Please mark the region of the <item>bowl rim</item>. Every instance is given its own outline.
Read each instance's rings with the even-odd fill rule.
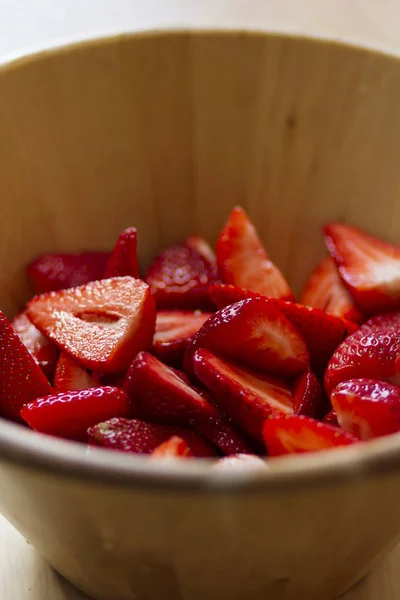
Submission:
[[[372,475],[379,477],[397,470],[400,466],[400,433],[362,443],[315,453],[279,457],[267,462],[268,469],[250,468],[236,471],[211,469],[209,460],[191,460],[151,461],[148,457],[92,447],[38,433],[0,417],[0,466],[6,469],[8,464],[14,468],[34,470],[49,473],[59,477],[71,477],[86,481],[115,484],[119,486],[161,488],[170,491],[191,491],[212,493],[277,491],[285,489],[343,484]],[[59,42],[34,50],[27,55],[16,55],[0,59],[0,74],[68,52],[127,41],[133,38],[187,35],[210,35],[231,37],[235,35],[281,38],[303,42],[336,46],[363,53],[379,55],[386,58],[398,61],[399,57],[392,51],[315,35],[298,35],[292,32],[211,28],[191,29],[178,27],[173,29],[152,29],[100,36]]]

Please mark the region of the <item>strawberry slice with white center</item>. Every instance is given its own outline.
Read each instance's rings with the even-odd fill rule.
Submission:
[[[318,308],[329,314],[357,323],[361,323],[364,319],[362,314],[356,305],[349,292],[340,277],[335,263],[331,257],[326,257],[317,267],[310,276],[304,288],[300,301],[300,303],[311,307]]]
[[[0,380],[0,414],[12,420],[21,421],[20,412],[25,403],[52,392],[51,385],[41,369],[12,327],[5,315],[0,310],[0,362],[2,366]]]
[[[150,454],[154,458],[187,458],[194,457],[189,447],[185,441],[177,436],[173,436],[159,446]]]
[[[324,229],[324,236],[327,247],[339,270],[340,275],[351,293],[355,301],[366,314],[371,314],[392,308],[400,307],[400,247],[377,238],[355,227],[340,223],[328,223]]]
[[[244,289],[229,285],[214,283],[209,286],[210,296],[218,307],[225,307],[247,298],[259,298],[274,306],[293,324],[304,340],[310,353],[310,360],[315,369],[319,371],[325,367],[332,354],[342,340],[349,334],[354,332],[358,327],[355,323],[327,313],[320,309],[277,298],[266,297]]]
[[[372,318],[365,323],[354,333],[346,338],[337,348],[329,362],[325,373],[324,384],[328,396],[340,382],[351,379],[365,377],[395,383],[400,383],[400,312],[380,315]]]
[[[81,367],[75,360],[68,356],[65,352],[61,352],[58,360],[54,378],[54,387],[57,392],[72,390],[77,390],[86,389],[99,386],[97,381],[89,374],[87,370]]]
[[[283,381],[249,369],[231,361],[225,360],[205,349],[196,350],[193,359],[193,366],[196,375],[207,388],[217,404],[227,414],[245,431],[256,440],[262,441],[262,428],[264,420],[272,415],[293,414],[292,392],[287,384]]]
[[[158,447],[172,437],[176,436],[184,440],[195,457],[216,457],[216,452],[213,447],[209,444],[198,434],[190,429],[181,427],[149,423],[140,419],[114,418],[91,427],[88,431],[90,444],[96,446],[118,451],[145,454],[150,454]]]
[[[186,353],[185,360],[185,367],[190,373],[191,369],[190,364],[194,351],[199,348],[206,348],[225,357],[240,361],[252,367],[266,370],[276,375],[289,376],[295,376],[308,369],[309,361],[309,355],[305,342],[295,327],[275,305],[261,298],[249,298],[226,307],[213,314],[204,324],[194,338]]]
[[[293,299],[293,294],[287,282],[280,271],[270,259],[262,243],[254,226],[242,207],[236,207],[232,211],[227,222],[218,239],[216,249],[218,268],[221,280],[225,283],[248,289],[266,296],[280,298]]]
[[[334,389],[331,395],[331,402],[336,412],[339,423],[342,428],[355,434],[365,440],[394,433],[400,431],[400,387],[386,382],[360,378],[343,382]]]
[[[108,260],[104,275],[104,278],[109,278],[119,276],[131,276],[135,278],[139,277],[137,250],[137,231],[133,226],[125,230],[121,233],[111,254]]]
[[[268,454],[270,457],[294,453],[303,453],[314,452],[352,444],[360,441],[357,437],[328,424],[305,416],[291,415],[293,416],[283,416],[267,419],[264,424],[263,431],[264,439]]]
[[[17,333],[21,340],[42,370],[49,379],[53,377],[59,354],[57,346],[50,342],[33,324],[27,316],[26,312],[22,312],[13,319],[11,323],[13,330]]]
[[[138,352],[151,347],[155,326],[155,305],[148,286],[140,280],[129,277],[118,277],[99,281],[92,282],[80,287],[48,293],[33,298],[27,305],[27,314],[36,327],[48,338],[87,369],[107,373],[118,373],[127,369],[132,360]]]
[[[155,334],[153,340],[153,353],[164,362],[177,367],[181,366],[184,354],[186,349],[191,342],[194,336],[212,313],[203,312],[201,311],[163,310],[157,312]]]
[[[177,371],[163,364],[155,357],[143,351],[136,357],[127,373],[125,385],[125,389],[132,400],[137,415],[153,422],[167,423],[192,427],[208,439],[225,454],[253,452],[253,447],[249,441],[211,402],[207,394],[190,386]]]

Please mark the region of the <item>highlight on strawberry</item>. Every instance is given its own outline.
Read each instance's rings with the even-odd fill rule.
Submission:
[[[0,415],[40,433],[114,451],[151,456],[150,460],[212,459],[214,471],[253,469],[259,473],[267,472],[268,461],[282,455],[315,452],[349,445],[370,443],[370,439],[400,433],[400,248],[352,225],[335,222],[325,224],[322,235],[328,253],[320,258],[297,299],[280,268],[263,243],[254,223],[240,206],[230,213],[213,249],[205,238],[195,234],[161,250],[145,271],[137,258],[141,232],[130,225],[116,237],[114,248],[39,256],[27,265],[27,277],[34,295],[11,321],[0,311]]]

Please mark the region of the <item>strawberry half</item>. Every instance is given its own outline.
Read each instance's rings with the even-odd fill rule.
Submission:
[[[264,369],[276,375],[295,376],[308,369],[309,356],[305,342],[296,329],[291,323],[273,303],[260,298],[250,298],[221,309],[210,317],[195,336],[187,351],[185,358],[185,366],[190,371],[191,358],[197,348],[206,348],[225,357],[234,359],[255,368]]]
[[[76,287],[102,278],[104,273],[109,254],[104,252],[84,252],[76,254],[52,254],[44,255],[33,261],[27,266],[27,276],[35,294],[39,294],[43,293],[72,287]]]
[[[176,436],[173,436],[159,446],[151,453],[152,457],[157,458],[188,458],[193,456],[192,452],[187,444],[183,439]]]
[[[155,324],[155,312],[154,301],[146,284],[140,280],[129,277],[119,277],[93,282],[80,287],[48,293],[33,298],[27,305],[27,314],[36,327],[55,344],[88,369],[108,373],[117,373],[126,370],[136,354],[140,351],[151,347]]]
[[[54,380],[54,387],[57,392],[86,389],[99,386],[98,385],[94,378],[74,360],[64,352],[61,352],[57,363]]]
[[[200,349],[194,354],[193,363],[195,374],[209,390],[215,401],[226,414],[230,415],[235,422],[245,431],[256,440],[262,441],[262,426],[265,419],[272,415],[289,413],[293,413],[292,393],[288,385],[280,380],[243,367],[235,363],[223,359],[205,349]]]
[[[340,275],[357,303],[366,314],[371,314],[385,310],[400,307],[400,247],[383,241],[355,227],[339,223],[330,223],[324,227],[325,243],[339,270]]]
[[[0,363],[2,367],[0,382],[0,414],[11,420],[20,421],[20,411],[24,404],[41,396],[50,394],[52,390],[50,383],[37,363],[14,330],[5,315],[0,310]]]
[[[326,313],[322,310],[282,299],[270,298],[230,285],[216,283],[209,286],[210,297],[218,307],[227,306],[247,298],[257,298],[274,306],[293,324],[304,340],[310,353],[310,360],[316,370],[320,370],[325,367],[332,354],[342,340],[350,333],[358,328],[354,323]]]
[[[178,245],[169,248],[156,257],[148,269],[145,279],[149,285],[154,296],[158,308],[205,309],[213,308],[208,295],[208,284],[216,279],[217,275],[215,266],[202,254],[185,245]]]
[[[245,212],[241,207],[237,207],[232,210],[227,223],[220,234],[217,242],[216,251],[219,274],[223,282],[244,288],[263,295],[280,298],[293,299],[293,294],[288,284],[280,271],[271,261],[262,243],[254,226]]]
[[[354,379],[340,383],[334,390],[331,395],[332,404],[336,412],[339,423],[343,429],[352,433],[365,440],[394,433],[400,431],[400,387],[386,382],[367,379]]]
[[[269,456],[276,456],[293,453],[299,453],[314,452],[341,446],[350,445],[360,440],[353,435],[330,425],[304,416],[292,415],[294,416],[282,416],[269,419],[265,421],[263,429],[264,440]]]
[[[304,288],[300,301],[301,304],[321,309],[327,313],[359,324],[363,322],[363,315],[357,307],[340,277],[335,263],[331,257],[326,257],[317,267],[310,276]]]
[[[87,429],[95,424],[114,417],[124,417],[130,414],[131,406],[128,396],[123,390],[108,386],[59,393],[39,398],[24,405],[21,411],[21,416],[34,430],[52,435],[85,442],[88,438]]]
[[[311,417],[317,417],[321,408],[322,400],[321,385],[316,375],[311,370],[302,374],[295,382],[293,388],[293,404],[294,414],[299,415],[303,415]]]
[[[192,387],[174,370],[161,363],[158,359],[146,352],[142,352],[136,357],[128,371],[126,378],[125,389],[132,400],[137,415],[147,420],[191,427],[208,439],[225,454],[253,452],[253,448],[248,439],[211,403],[207,394]]]
[[[29,319],[26,312],[22,312],[12,320],[11,325],[14,330],[42,370],[49,379],[53,379],[59,353],[58,348],[45,337],[33,324]]]
[[[373,317],[361,326],[356,332],[349,336],[339,345],[328,364],[325,374],[324,383],[328,396],[340,382],[351,379],[365,377],[395,383],[400,382],[400,313],[396,312]]]
[[[111,254],[107,262],[104,274],[104,278],[108,278],[120,276],[131,276],[135,278],[139,277],[137,250],[137,230],[133,227],[131,227],[126,229],[121,233]]]
[[[165,442],[175,435],[185,441],[193,455],[199,457],[215,457],[217,452],[198,434],[191,430],[175,426],[171,426],[149,423],[139,419],[115,418],[92,427],[88,430],[89,436],[89,442],[93,445],[119,451],[146,454],[150,454],[164,442]]]
[[[212,314],[200,311],[165,310],[157,312],[156,319],[156,324],[152,352],[164,362],[179,367],[181,366],[186,349],[191,342],[193,337],[198,331],[204,323]]]

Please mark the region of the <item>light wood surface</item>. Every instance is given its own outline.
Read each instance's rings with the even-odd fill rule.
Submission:
[[[399,26],[400,6],[398,0],[204,0],[150,0],[144,1],[120,0],[97,0],[95,15],[92,0],[65,0],[57,2],[50,0],[1,0],[0,5],[0,57],[22,52],[26,48],[45,45],[55,39],[63,39],[125,28],[188,24],[205,26],[223,23],[227,27],[231,26],[258,27],[261,23],[273,30],[281,29],[353,41],[400,52],[400,30]],[[35,550],[0,516],[0,600],[83,600],[83,596],[74,590],[42,561]],[[371,575],[343,597],[347,600],[400,600],[400,549],[396,549]]]

